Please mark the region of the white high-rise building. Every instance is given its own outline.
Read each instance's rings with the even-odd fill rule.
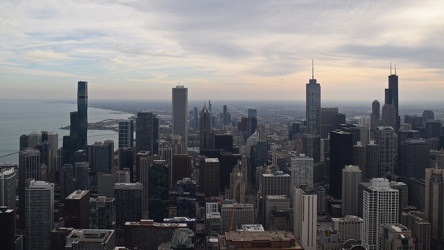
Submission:
[[[299,188],[300,186],[305,185],[309,186],[311,189],[313,186],[313,162],[314,164],[313,158],[307,156],[303,154],[298,155],[300,156],[292,157],[291,160],[291,188],[296,187],[294,188]]]
[[[362,172],[358,166],[349,165],[342,169],[342,216],[344,217],[347,215],[358,215],[359,207],[359,183],[362,177]]]
[[[16,207],[16,189],[17,175],[13,167],[9,168],[0,168],[0,206],[5,206],[9,208],[15,209]]]
[[[370,181],[372,185],[363,190],[363,216],[364,224],[362,232],[362,245],[369,250],[374,250],[378,249],[378,245],[379,225],[383,223],[398,223],[399,191],[390,187],[390,183],[388,179],[382,178],[374,178]]]
[[[28,249],[50,249],[51,245],[51,232],[53,228],[54,221],[53,217],[54,213],[54,184],[43,181],[36,181],[32,179],[26,183],[25,194],[25,201],[27,205],[25,208],[26,220],[26,232],[27,230],[26,244]]]
[[[188,89],[181,85],[179,85],[172,89],[172,134],[181,136],[182,141],[183,145],[183,152],[187,152],[188,140]]]
[[[301,243],[302,247],[306,250],[317,250],[317,246],[316,242],[317,236],[317,196],[315,192],[310,187],[306,186],[302,186],[299,188],[294,188],[293,195],[293,205],[295,221],[294,225],[293,232],[296,237]]]

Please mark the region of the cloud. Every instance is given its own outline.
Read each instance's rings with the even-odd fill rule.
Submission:
[[[56,52],[52,50],[41,50],[36,49],[28,51],[27,51],[25,55],[28,60],[39,62],[45,62],[59,60],[64,60],[73,59],[68,56],[64,54]]]
[[[311,59],[315,60],[317,74],[327,90],[337,88],[341,85],[360,83],[356,88],[369,83],[368,76],[382,73],[390,61],[397,63],[412,77],[427,78],[429,84],[436,86],[444,76],[442,70],[444,63],[438,55],[443,55],[444,21],[441,17],[444,3],[435,0],[415,1],[352,0],[336,1],[307,0],[297,1],[276,0],[214,1],[191,0],[187,1],[142,0],[86,0],[70,1],[58,0],[26,1],[5,1],[0,2],[0,64],[19,80],[25,74],[72,76],[84,76],[99,79],[111,89],[121,89],[115,96],[120,97],[126,82],[139,82],[158,83],[157,90],[179,82],[187,83],[201,95],[206,91],[218,93],[220,89],[240,89],[240,93],[254,90],[256,99],[271,93],[267,98],[281,98],[284,94],[288,100],[297,92],[303,98],[304,89],[293,89],[297,82],[303,87],[310,74]],[[159,94],[140,89],[139,93],[147,93],[159,99]],[[276,92],[275,84],[290,91]],[[433,77],[427,75],[427,68],[434,69]],[[261,86],[261,90],[250,88],[251,84]],[[136,84],[134,88],[146,85]]]

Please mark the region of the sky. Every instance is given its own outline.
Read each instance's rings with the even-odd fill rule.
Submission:
[[[312,76],[311,67],[314,60],[314,76],[321,85],[323,100],[383,100],[391,63],[399,78],[399,100],[441,100],[444,92],[444,0],[392,0],[342,0],[338,1],[302,0],[289,1],[259,0],[226,1],[166,0],[68,0],[0,0],[0,98],[59,99],[75,99],[78,80],[89,81],[89,99],[133,99],[164,100],[171,99],[171,89],[178,84],[187,86],[190,100],[305,100],[305,85]]]

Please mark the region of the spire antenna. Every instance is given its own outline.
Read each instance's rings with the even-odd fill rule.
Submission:
[[[314,79],[314,62],[312,58],[312,79]]]
[[[392,64],[390,60],[390,75],[392,75]]]
[[[397,73],[396,72],[396,64],[394,65],[395,67],[394,71],[395,70],[394,72],[396,76]]]

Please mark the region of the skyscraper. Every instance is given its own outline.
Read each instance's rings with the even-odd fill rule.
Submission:
[[[19,152],[19,208],[20,206],[19,215],[19,228],[25,228],[26,222],[26,218],[25,209],[26,205],[25,198],[25,179],[32,178],[40,181],[41,177],[40,151],[33,149],[26,149]]]
[[[128,221],[139,221],[142,217],[142,206],[143,200],[142,189],[143,185],[140,183],[116,183],[114,189],[114,194],[116,201],[116,227],[118,228],[124,225]]]
[[[380,114],[381,110],[380,108],[380,104],[378,100],[374,100],[372,103],[372,112],[370,118],[370,124],[371,130],[375,130],[378,125],[378,121],[380,120]]]
[[[16,207],[16,185],[17,175],[13,167],[9,168],[0,168],[0,206],[5,206],[9,208],[15,209]]]
[[[320,84],[317,83],[316,79],[314,79],[313,66],[312,67],[312,79],[309,79],[309,83],[306,86],[306,119],[307,133],[312,134],[320,134],[320,130],[321,100],[321,89]]]
[[[158,149],[159,127],[159,120],[152,112],[148,112],[144,111],[145,112],[138,112],[136,120],[136,153],[143,151],[149,151],[152,157],[153,156],[158,154]]]
[[[352,164],[353,145],[353,137],[351,133],[340,131],[334,131],[330,133],[330,173],[329,177],[330,189],[330,195],[336,199],[342,199],[342,169],[344,169],[346,165]]]
[[[50,249],[51,243],[51,232],[53,228],[54,218],[53,220],[54,212],[54,184],[42,181],[36,181],[32,179],[27,179],[24,201],[29,205],[25,207],[26,221],[26,229],[27,233],[26,242],[27,249],[34,249],[39,250]]]
[[[218,158],[211,158],[201,157],[199,164],[199,184],[200,192],[202,192],[206,195],[204,197],[219,196],[220,192],[220,179],[219,181],[220,166]]]
[[[15,209],[11,209],[6,206],[1,206],[1,203],[0,206],[0,241],[2,245],[2,248],[7,249],[16,249],[14,242],[15,240],[15,233],[16,229],[15,226],[16,216]]]
[[[77,149],[86,149],[87,145],[87,137],[88,121],[87,117],[88,101],[88,83],[85,81],[79,81],[78,83],[77,104],[78,120],[77,145],[80,147]]]
[[[306,185],[312,188],[313,186],[313,158],[303,155],[298,155],[300,156],[295,156],[291,157],[291,181],[290,188],[294,187],[298,188],[302,185]]]
[[[293,195],[293,205],[295,221],[294,226],[293,232],[296,237],[300,241],[303,248],[307,250],[316,250],[317,224],[317,195],[310,187],[306,186],[302,186],[299,188],[294,188]]]
[[[374,250],[378,249],[378,238],[380,229],[379,225],[383,223],[398,223],[399,191],[390,187],[390,184],[388,180],[384,178],[373,178],[371,181],[371,185],[363,190],[363,218],[364,222],[362,234],[362,244],[369,250]]]
[[[255,109],[248,109],[248,125],[247,134],[248,134],[247,138],[251,136],[256,130],[257,126],[257,110]]]
[[[199,126],[200,150],[208,149],[212,147],[211,142],[211,134],[210,136],[211,128],[211,113],[205,104],[204,106],[200,113],[199,120]]]
[[[388,77],[388,87],[385,91],[385,105],[394,105],[395,107],[395,111],[396,127],[393,129],[396,131],[399,129],[400,125],[399,109],[398,100],[398,76],[396,75],[396,65],[395,68],[395,73],[393,74],[392,75],[391,68],[390,66],[390,74]]]
[[[169,168],[165,165],[165,161],[160,160],[158,161],[154,161],[154,164],[149,167],[149,175],[148,173],[149,180],[147,185],[149,185],[148,192],[149,192],[148,197],[143,197],[149,199],[148,203],[149,209],[149,218],[157,222],[162,222],[164,218],[168,217],[169,186]]]
[[[65,226],[68,227],[72,227],[78,229],[89,228],[89,214],[90,206],[89,208],[90,195],[89,190],[76,190],[67,196],[65,200],[64,216]]]
[[[398,161],[400,162],[400,173],[396,173],[401,176],[403,180],[403,182],[407,184],[409,189],[413,191],[413,181],[423,179],[425,178],[425,170],[429,164],[429,143],[422,139],[413,139],[409,138],[405,141],[401,142],[400,149],[401,153],[398,157]],[[413,192],[409,192],[409,201],[413,201]]]
[[[88,159],[90,166],[92,172],[94,172],[92,185],[97,185],[97,176],[99,172],[106,173],[111,173],[113,166],[113,162],[114,142],[111,140],[107,140],[103,142],[96,142],[93,144],[88,146]]]
[[[380,159],[379,166],[379,177],[383,177],[389,172],[394,174],[394,164],[395,166],[394,159],[395,146],[394,133],[394,128],[387,126],[380,126],[376,128],[375,135],[375,143],[379,145],[380,154],[379,152]]]
[[[172,134],[179,135],[181,136],[183,145],[183,152],[187,152],[188,140],[188,89],[181,85],[177,85],[176,88],[172,88]]]
[[[427,168],[425,171],[425,214],[426,220],[430,221],[431,227],[431,235],[432,239],[437,240],[444,238],[444,212],[442,202],[444,191],[444,169],[432,168]]]
[[[118,126],[118,148],[132,148],[134,145],[134,121],[132,120],[120,120]]]
[[[349,165],[342,169],[342,216],[344,217],[347,215],[358,215],[358,211],[359,205],[358,203],[359,199],[359,183],[362,178],[362,172],[358,166]]]
[[[110,198],[102,196],[97,197],[99,198],[91,198],[89,201],[90,208],[89,217],[89,228],[94,229],[114,229],[116,225],[116,205],[115,198]]]

